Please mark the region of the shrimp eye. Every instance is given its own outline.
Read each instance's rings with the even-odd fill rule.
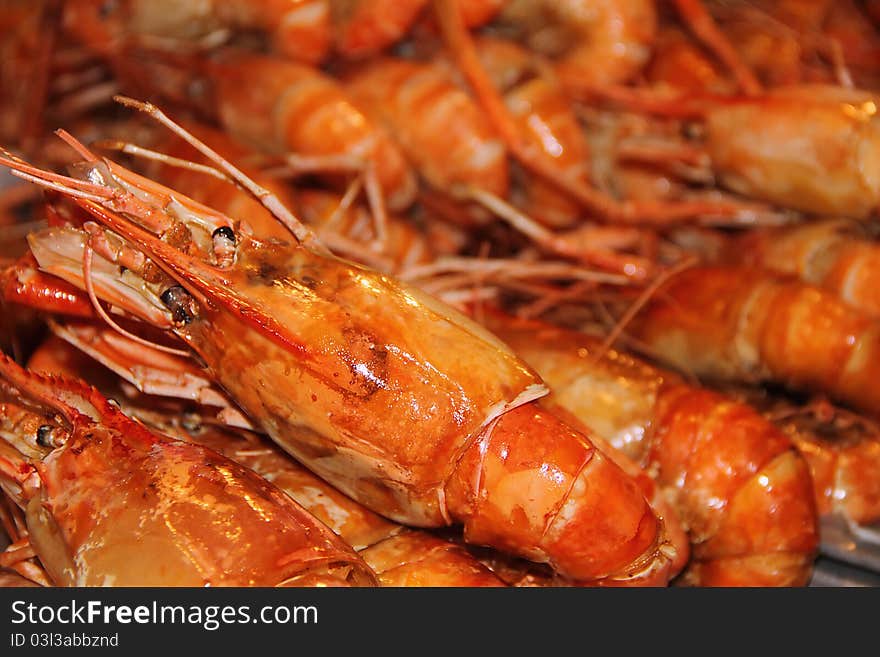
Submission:
[[[231,227],[227,226],[221,226],[214,230],[211,237],[215,240],[222,239],[234,243],[235,241],[235,236],[234,232]]]
[[[188,324],[193,320],[194,316],[193,300],[189,293],[181,286],[177,285],[166,289],[160,296],[161,302],[171,311],[174,321],[179,324]]]
[[[53,427],[50,425],[42,425],[37,429],[36,436],[36,442],[41,446],[47,448],[52,448],[55,446],[53,440]]]
[[[212,234],[214,254],[217,266],[223,268],[229,267],[233,264],[235,256],[235,232],[228,226],[220,226]]]

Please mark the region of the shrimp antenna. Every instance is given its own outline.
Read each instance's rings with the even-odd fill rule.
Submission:
[[[464,197],[478,203],[489,210],[496,216],[543,248],[558,255],[576,260],[585,264],[597,266],[610,271],[621,273],[633,279],[642,279],[646,277],[651,264],[635,256],[627,256],[609,251],[590,248],[575,244],[550,231],[499,197],[487,191],[471,186],[466,186],[463,190]]]
[[[310,248],[321,255],[332,255],[330,251],[310,228],[306,226],[294,216],[290,210],[285,207],[275,195],[255,182],[219,154],[171,119],[155,105],[120,95],[114,95],[114,100],[124,106],[136,109],[145,113],[179,136],[215,163],[224,172],[261,202],[294,236],[298,242]]]
[[[157,151],[141,147],[127,142],[114,140],[100,140],[93,143],[93,147],[116,151],[144,159],[159,162],[168,166],[195,171],[229,183],[235,182],[232,178],[217,168],[176,157]]]

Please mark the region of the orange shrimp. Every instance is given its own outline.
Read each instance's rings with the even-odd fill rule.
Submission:
[[[722,184],[744,195],[814,214],[834,214],[863,219],[875,213],[880,202],[880,122],[877,116],[877,104],[866,94],[825,87],[805,89],[803,93],[786,90],[755,101],[731,102],[715,108],[705,117],[707,151]]]
[[[71,380],[45,377],[26,371],[4,356],[0,362],[0,385],[6,402],[2,405],[5,445],[0,462],[4,487],[26,512],[30,542],[56,585],[186,585],[375,585],[375,576],[352,549],[270,483],[210,450],[162,437],[126,417],[93,388]]]
[[[754,586],[805,585],[809,579],[818,539],[818,529],[809,469],[788,438],[751,408],[709,391],[685,384],[677,377],[617,351],[603,349],[600,339],[536,321],[519,320],[488,312],[486,324],[540,372],[553,391],[547,402],[566,409],[635,461],[656,480],[657,487],[679,514],[692,542],[693,558],[681,578],[687,583],[708,586]]]
[[[786,227],[754,230],[732,240],[723,249],[725,253],[719,257],[730,263],[759,267],[795,277],[829,291],[858,310],[875,318],[880,317],[880,272],[876,264],[880,259],[880,247],[870,237],[864,224],[846,220],[827,219]]]
[[[415,177],[405,157],[383,127],[375,124],[359,111],[336,81],[312,68],[285,60],[238,51],[225,50],[216,53],[200,67],[206,72],[204,79],[210,90],[207,109],[214,111],[231,135],[268,153],[281,154],[288,152],[309,158],[329,160],[326,170],[359,170],[374,176],[391,209],[405,208],[413,201],[416,190]],[[248,95],[239,93],[244,86],[252,90]],[[326,168],[319,164],[315,168]]]
[[[126,241],[126,248],[146,254],[164,272],[160,277],[142,265],[124,274],[144,276],[134,298],[114,297],[113,303],[160,328],[168,329],[203,358],[212,376],[260,428],[313,471],[370,508],[394,520],[418,526],[442,526],[462,522],[466,540],[499,548],[551,566],[561,575],[585,583],[662,583],[669,579],[672,547],[637,483],[590,443],[589,439],[532,402],[546,392],[539,379],[496,338],[454,310],[392,278],[326,256],[315,237],[300,229],[302,244],[264,243],[240,233],[233,235],[234,257],[212,266],[213,255],[199,247],[211,225],[154,203],[149,194],[135,197],[5,160],[13,169],[65,191],[101,225]],[[96,223],[85,236],[70,228],[31,236],[32,251],[44,255],[41,265],[62,271],[96,295],[105,288],[93,283],[110,272],[97,264],[120,253],[104,248]],[[171,194],[155,184],[147,185],[108,160],[102,162],[77,145],[87,162],[85,169],[97,168],[146,192]],[[176,239],[182,251],[149,231],[191,230],[192,239]],[[60,256],[79,239],[79,262]],[[157,300],[164,310],[161,317],[148,308]],[[448,360],[449,344],[455,343],[458,359]],[[419,423],[418,440],[413,440],[412,423]]]
[[[219,125],[235,140],[266,155],[283,158],[295,176],[310,173],[320,175],[332,183],[356,173],[362,175],[370,204],[402,209],[412,204],[416,191],[416,177],[402,152],[383,127],[374,123],[359,110],[334,78],[313,67],[276,56],[228,47],[214,49],[211,53],[200,56],[151,50],[132,52],[113,61],[117,78],[122,86],[135,91],[168,99],[198,112],[201,118]],[[252,91],[248,94],[239,93],[245,87]]]
[[[124,346],[125,339],[109,329],[101,330],[86,324],[53,325],[58,336],[45,341],[30,358],[29,367],[36,371],[59,373],[90,371],[90,382],[96,382],[105,393],[123,401],[125,412],[177,438],[204,445],[250,468],[273,482],[353,546],[374,569],[380,582],[387,586],[497,586],[502,584],[462,549],[442,539],[403,528],[376,515],[299,466],[276,448],[246,433],[226,431],[199,421],[197,415],[182,412],[173,402],[159,402],[120,388],[119,382],[106,371],[97,372],[85,353],[114,369],[140,390],[150,393],[217,402],[218,394],[211,395],[204,390],[194,396],[185,374],[190,367],[184,362],[140,345]],[[495,551],[480,553],[480,561],[492,570],[501,569],[506,581],[530,586],[569,585],[573,582]],[[673,571],[677,572],[683,565],[688,552],[686,541],[682,542],[676,520],[636,466],[608,445],[602,447],[626,473],[634,478],[662,517],[676,551]]]
[[[536,65],[535,56],[512,41],[482,36],[475,41],[482,62],[490,78],[503,95],[505,103],[521,132],[534,148],[542,152],[555,163],[560,175],[589,182],[589,146],[582,127],[564,90],[547,71]],[[581,215],[579,203],[560,192],[552,183],[539,178],[523,181],[512,189],[514,202],[524,208],[525,213],[547,226],[559,228],[572,226]]]
[[[880,428],[874,420],[824,402],[796,406],[789,401],[757,389],[732,388],[730,394],[744,399],[761,412],[789,436],[810,467],[817,508],[821,515],[837,514],[855,524],[870,524],[880,519]]]
[[[174,401],[149,399],[122,390],[119,379],[94,373],[89,380],[98,382],[101,390],[117,399],[125,398],[124,411],[181,439],[197,442],[224,454],[272,481],[359,551],[376,572],[383,585],[393,582],[384,568],[377,568],[372,559],[374,553],[393,554],[396,561],[394,572],[413,582],[427,583],[437,574],[434,585],[460,585],[464,582],[497,586],[497,579],[489,577],[462,549],[434,536],[422,535],[416,530],[403,528],[379,517],[302,468],[281,452],[247,432],[223,430],[198,420],[198,415],[173,410]],[[120,349],[122,338],[110,329],[81,323],[53,324],[54,336],[43,342],[30,358],[29,366],[36,370],[62,374],[94,369],[91,357],[109,366],[142,391],[148,379],[173,381],[180,378],[180,388],[151,389],[165,395],[180,395],[186,391],[180,374],[188,369],[187,365],[173,362],[164,354],[140,345]],[[671,568],[676,573],[686,564],[690,546],[677,518],[650,478],[628,457],[604,441],[599,441],[600,448],[627,474],[635,479],[663,522],[676,553]],[[479,561],[510,584],[536,586],[575,584],[544,567],[494,550],[474,550]]]
[[[375,59],[343,76],[344,87],[357,104],[389,130],[425,181],[435,189],[454,197],[458,186],[473,186],[500,197],[506,197],[509,186],[509,172],[506,152],[490,122],[474,101],[456,85],[450,73],[438,63],[424,63],[397,58],[384,57]]]
[[[92,50],[112,58],[117,57],[125,48],[138,44],[160,45],[168,49],[191,47],[197,42],[225,41],[244,32],[256,32],[268,35],[273,50],[287,57],[310,64],[317,64],[327,57],[333,44],[330,9],[326,0],[263,0],[259,2],[231,1],[181,2],[177,0],[124,0],[113,2],[101,0],[75,0],[64,4],[63,24],[66,31]]]
[[[708,156],[712,171],[721,185],[744,196],[805,213],[867,219],[876,212],[880,196],[880,120],[877,116],[877,101],[870,92],[828,85],[781,88],[750,98],[698,96],[670,98],[653,93],[628,90],[607,90],[606,98],[613,103],[651,113],[700,121],[703,129],[700,144]]]
[[[880,357],[880,331],[876,321],[845,304],[829,292],[802,282],[751,267],[704,267],[690,268],[673,276],[627,326],[627,330],[653,353],[675,367],[712,380],[751,382],[775,381],[795,389],[819,392],[869,413],[880,412],[880,397],[874,382]]]
[[[243,438],[217,428],[203,427],[194,431],[179,426],[177,433],[183,433],[185,438],[213,449],[250,468],[271,481],[340,536],[344,541],[355,549],[375,573],[382,586],[503,586],[502,582],[458,545],[420,530],[410,529],[384,519],[343,494],[298,464],[270,443],[253,436]]]
[[[442,60],[423,62],[386,57],[374,60],[348,73],[344,78],[346,87],[358,104],[388,127],[424,179],[441,197],[440,204],[445,206],[444,216],[464,225],[486,224],[489,219],[486,209],[509,223],[545,250],[635,278],[645,277],[648,267],[643,259],[598,248],[574,234],[557,235],[504,202],[510,187],[510,169],[504,144],[489,119],[468,93],[457,85],[447,63]],[[553,167],[555,177],[550,187],[530,181],[526,186],[529,211],[536,211],[547,223],[573,221],[572,205],[564,199],[555,199],[544,206],[542,200],[555,197],[553,187],[564,181],[580,187],[585,180],[583,161],[579,158],[578,145],[584,145],[572,116],[559,107],[564,102],[548,82],[538,81],[528,89],[525,85],[510,90],[508,97],[516,115],[513,128],[520,136],[520,127],[526,127],[522,134],[524,142]],[[519,65],[507,68],[508,62],[520,60],[522,53],[517,51],[511,58],[509,48],[489,43],[485,54],[499,67],[498,75],[506,79]],[[565,140],[560,154],[555,143],[555,139]],[[542,105],[540,109],[527,106],[531,102]]]

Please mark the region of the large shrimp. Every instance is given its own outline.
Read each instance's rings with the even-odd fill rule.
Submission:
[[[255,436],[243,438],[217,428],[207,427],[196,431],[183,429],[187,438],[224,454],[266,477],[333,530],[347,543],[352,546],[372,569],[382,586],[502,586],[502,582],[476,560],[461,546],[422,530],[407,528],[382,518],[343,494],[298,464],[272,444]]]
[[[374,123],[359,110],[334,78],[313,67],[276,56],[225,46],[202,56],[149,50],[114,60],[117,78],[122,86],[168,99],[198,112],[201,118],[219,124],[230,136],[221,140],[220,148],[230,143],[230,137],[243,145],[229,148],[240,153],[242,147],[254,149],[266,155],[283,159],[293,175],[317,174],[332,183],[353,174],[362,176],[366,194],[377,215],[384,215],[385,204],[394,209],[407,208],[415,198],[416,177],[405,157],[384,128]],[[242,86],[251,89],[252,93],[240,94]],[[196,131],[207,132],[197,126]]]
[[[711,170],[722,186],[745,196],[809,214],[838,216],[866,219],[876,213],[880,197],[880,123],[877,116],[877,101],[870,92],[829,85],[780,88],[755,97],[728,97],[682,96],[671,99],[648,92],[625,90],[608,91],[607,97],[628,107],[658,114],[697,120],[703,129],[700,144],[709,158]]]
[[[761,412],[789,436],[810,467],[817,508],[821,515],[837,514],[856,525],[868,525],[880,519],[880,426],[872,419],[832,405],[824,401],[799,404],[756,388],[733,387],[729,394],[743,399]]]
[[[539,149],[555,162],[561,175],[589,181],[589,144],[568,97],[552,75],[538,64],[534,55],[512,41],[482,36],[475,41],[481,61],[493,82],[503,95],[505,103],[523,135],[531,141],[533,148]],[[523,181],[512,189],[515,204],[524,208],[525,213],[550,227],[570,227],[582,215],[578,202],[563,194],[550,182],[538,178]]]
[[[109,328],[68,320],[63,324],[51,322],[55,335],[42,343],[29,360],[29,366],[36,370],[62,374],[90,370],[89,380],[115,399],[122,399],[125,412],[167,431],[177,438],[198,442],[224,454],[271,480],[358,550],[372,567],[383,584],[397,585],[401,581],[422,585],[499,585],[469,555],[448,541],[389,522],[347,497],[294,462],[280,451],[246,431],[222,430],[211,421],[201,421],[198,414],[177,409],[171,397],[186,397],[187,386],[181,374],[189,369],[187,363],[142,345],[125,346],[125,339]],[[671,571],[679,572],[689,558],[689,544],[677,517],[650,478],[645,475],[637,464],[611,445],[601,441],[601,450],[637,481],[654,509],[663,519],[676,553]],[[522,586],[571,585],[571,581],[554,574],[545,567],[491,549],[470,547],[480,560],[507,583]],[[390,571],[373,560],[375,554],[394,556],[394,569]],[[121,378],[110,376],[108,370],[94,371],[95,360],[112,368]],[[123,380],[135,386],[140,392],[136,394],[121,384]],[[163,394],[162,398],[141,394],[147,389]],[[167,381],[165,388],[150,382]],[[212,397],[203,391],[200,398]],[[213,412],[204,407],[210,419]]]
[[[95,51],[111,58],[117,57],[129,46],[146,43],[170,49],[182,48],[202,42],[207,46],[244,32],[259,32],[268,35],[273,50],[290,58],[310,64],[318,64],[328,56],[332,43],[331,14],[327,0],[267,0],[259,2],[231,1],[182,2],[178,0],[125,0],[110,2],[103,0],[74,0],[64,3],[64,28],[83,44]]]
[[[625,329],[653,354],[675,367],[712,380],[751,382],[775,381],[796,389],[819,392],[869,413],[880,412],[880,395],[874,383],[880,358],[880,329],[876,321],[841,301],[835,295],[801,281],[750,267],[716,267],[705,266],[687,269],[671,277]]]
[[[359,105],[389,129],[429,186],[456,207],[450,216],[465,224],[486,223],[489,219],[483,207],[462,209],[456,202],[477,200],[546,250],[637,278],[646,276],[648,266],[640,259],[583,244],[577,235],[554,234],[503,202],[510,188],[510,169],[505,146],[491,121],[469,94],[456,83],[454,75],[445,61],[422,62],[382,56],[351,71],[343,78],[347,89]],[[550,84],[538,81],[533,89],[511,89],[508,97],[518,118],[514,130],[529,126],[523,133],[530,146],[540,148],[562,178],[580,184],[584,179],[582,168],[576,161],[579,139],[566,134],[566,146],[571,146],[571,156],[557,157],[557,149],[549,142],[574,128],[566,114],[545,106],[539,112],[524,106],[529,100],[550,104],[561,102]],[[556,208],[538,209],[544,220],[570,222],[572,207],[564,201],[553,201]],[[511,58],[509,48],[499,57],[502,46],[488,42],[486,54],[493,64],[504,70],[510,59],[519,59],[519,52]],[[548,128],[537,123],[560,118],[557,135],[547,136]],[[539,195],[530,200],[535,204],[552,193],[549,189],[534,187]],[[518,72],[514,67],[497,73],[502,79]]]
[[[588,438],[532,402],[547,392],[538,377],[495,337],[454,310],[392,278],[331,257],[313,235],[293,218],[286,218],[302,243],[262,242],[240,232],[228,240],[228,224],[171,212],[169,207],[121,191],[116,185],[136,184],[140,192],[162,188],[144,183],[108,160],[99,160],[77,145],[86,160],[85,169],[103,176],[103,184],[58,176],[7,158],[3,162],[25,175],[52,185],[126,243],[108,250],[99,227],[56,229],[31,236],[32,250],[41,262],[96,295],[103,294],[107,264],[122,257],[133,267],[122,274],[140,280],[129,294],[114,294],[112,303],[174,334],[201,357],[214,378],[259,427],[307,467],[365,505],[394,520],[422,527],[463,523],[466,539],[550,564],[561,575],[583,582],[663,583],[670,575],[670,549],[662,523],[651,509],[637,483],[590,443]],[[222,244],[213,255],[210,246],[213,232]],[[180,248],[156,236],[173,234]],[[459,356],[449,360],[451,344]],[[144,107],[166,122],[154,107]],[[136,251],[150,258],[139,263]]]
[[[187,82],[192,74],[204,83],[202,87],[186,82],[183,89],[175,80],[168,93],[173,96],[180,94],[219,121],[231,135],[267,153],[279,155],[290,153],[310,161],[299,166],[329,173],[363,171],[369,185],[374,185],[392,210],[406,207],[413,201],[416,190],[416,179],[405,157],[383,127],[374,123],[357,108],[336,80],[311,67],[274,57],[229,49],[225,49],[192,64],[198,69],[184,76]],[[241,94],[241,88],[251,89],[249,94]]]
[[[184,438],[207,446],[252,469],[275,484],[352,546],[373,570],[382,586],[503,586],[502,582],[459,545],[424,531],[405,527],[381,517],[343,494],[292,460],[289,456],[267,441],[239,432],[234,433],[211,426],[197,427],[179,426],[177,432]]]
[[[687,385],[673,374],[663,372],[621,352],[603,349],[601,339],[536,321],[517,320],[500,314],[486,313],[486,324],[538,370],[553,390],[547,402],[563,407],[641,465],[654,479],[681,518],[693,544],[691,563],[681,577],[688,583],[702,585],[804,585],[809,579],[817,544],[818,530],[809,469],[788,438],[750,407],[704,389]]]
[[[62,324],[54,320],[51,325],[55,334],[40,344],[27,363],[35,371],[61,375],[89,371],[88,381],[104,394],[120,402],[124,412],[176,438],[202,444],[250,468],[270,480],[355,548],[373,569],[383,586],[498,586],[503,582],[519,586],[573,585],[571,581],[552,573],[546,567],[493,550],[462,545],[459,536],[444,538],[393,523],[370,511],[306,470],[272,444],[249,431],[219,426],[211,408],[181,403],[190,397],[184,372],[192,368],[184,361],[140,344],[126,345],[126,339],[111,329],[68,319]],[[602,448],[625,472],[636,479],[656,511],[661,515],[677,552],[672,568],[678,573],[689,557],[689,545],[677,518],[657,488],[633,460],[603,441]],[[198,398],[215,400],[223,393],[207,394],[203,391]],[[95,368],[96,360],[113,369],[116,375],[104,368]],[[477,561],[464,547],[476,554]],[[497,577],[484,570],[487,566]]]
[[[880,246],[871,237],[865,223],[842,219],[825,219],[787,227],[758,229],[727,241],[721,248],[720,260],[745,266],[756,266],[783,274],[794,276],[808,283],[824,288],[860,311],[875,318],[880,316]]]
[[[466,92],[458,87],[448,69],[439,63],[427,63],[391,57],[380,57],[372,60],[346,74],[342,80],[344,87],[357,104],[389,130],[425,181],[433,188],[449,196],[457,196],[457,188],[472,186],[502,198],[507,196],[509,185],[509,171],[506,151],[490,121]]]
[[[166,438],[129,419],[94,389],[75,381],[40,376],[24,370],[5,356],[0,361],[0,386],[6,402],[2,406],[3,437],[2,474],[4,488],[26,512],[30,541],[55,585],[98,585],[374,585],[375,576],[352,549],[270,483],[211,450]]]

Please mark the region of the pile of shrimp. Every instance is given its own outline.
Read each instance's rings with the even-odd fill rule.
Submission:
[[[0,0],[1,294],[5,311],[0,348],[0,462],[0,586],[805,586],[823,549],[823,522],[843,519],[857,536],[877,542],[880,530],[880,248],[876,230],[880,196],[880,3],[830,0],[301,0],[189,2],[170,0]]]

